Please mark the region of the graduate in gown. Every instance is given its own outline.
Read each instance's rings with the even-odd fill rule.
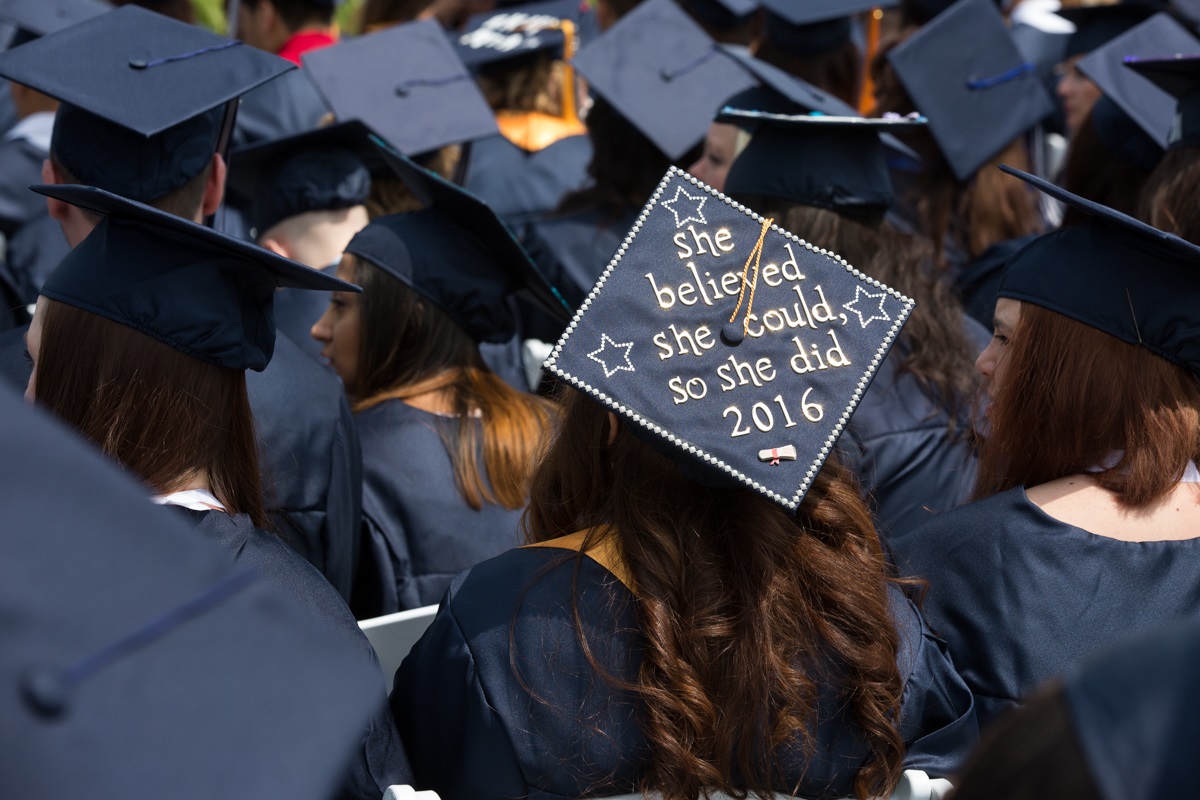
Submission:
[[[181,507],[203,534],[225,546],[231,560],[244,567],[254,567],[298,602],[340,640],[340,646],[377,667],[375,655],[342,598],[322,576],[269,529],[259,475],[253,419],[245,384],[245,370],[263,370],[273,353],[275,335],[270,309],[277,286],[353,292],[355,287],[199,225],[93,187],[55,185],[39,187],[45,194],[103,217],[91,234],[67,256],[43,289],[26,341],[33,366],[26,397],[50,409],[148,486],[157,503]],[[392,783],[406,783],[404,754],[389,716],[380,712],[365,731],[345,787],[347,797],[376,798]],[[383,711],[382,684],[377,698]]]
[[[1036,239],[1010,261],[999,291],[994,338],[977,363],[988,396],[975,503],[938,516],[893,547],[901,573],[929,580],[925,609],[932,627],[947,639],[959,670],[974,691],[983,721],[1018,702],[1039,685],[1070,670],[1088,655],[1126,635],[1197,614],[1200,604],[1200,482],[1195,463],[1200,447],[1200,353],[1196,350],[1200,325],[1191,302],[1200,265],[1200,248],[1019,172],[1021,177],[1090,216],[1088,221]]]
[[[891,578],[877,535],[851,475],[829,458],[830,441],[846,420],[910,308],[910,302],[831,256],[798,244],[798,266],[782,280],[776,267],[799,241],[681,172],[672,169],[546,364],[566,390],[561,422],[534,477],[527,532],[532,545],[491,559],[455,578],[432,625],[398,669],[391,701],[421,788],[435,789],[443,798],[582,797],[655,790],[668,800],[695,799],[702,790],[783,792],[814,798],[888,796],[905,767],[942,777],[954,770],[976,736],[974,711],[968,691],[918,612]],[[840,313],[869,285],[887,322],[823,315],[785,332],[756,332],[752,318],[816,286]],[[721,246],[694,260],[700,272],[723,270],[725,287],[682,282],[674,236],[689,226]],[[837,339],[849,361],[823,350],[835,366],[808,377],[789,366],[801,337],[825,344]]]
[[[532,295],[564,325],[567,311],[498,217],[483,202],[382,146],[380,152],[427,206],[423,211],[379,217],[351,240],[336,273],[365,287],[362,297],[338,291],[312,332],[353,400],[364,463],[364,524],[367,540],[356,583],[354,611],[363,618],[436,603],[456,573],[518,544],[518,520],[526,504],[528,471],[548,427],[550,408],[545,400],[511,388],[484,364],[478,342],[510,340],[517,325],[508,302],[520,293]]]

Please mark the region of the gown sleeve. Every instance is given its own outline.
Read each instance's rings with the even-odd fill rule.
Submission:
[[[494,713],[485,684],[486,675],[480,674],[474,655],[453,611],[453,585],[430,627],[397,671],[390,703],[410,757],[418,790],[435,790],[443,800],[474,800],[485,797],[523,797],[529,792],[511,740],[499,715]]]

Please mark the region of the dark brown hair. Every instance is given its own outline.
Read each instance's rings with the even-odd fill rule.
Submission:
[[[1067,190],[1088,199],[1130,215],[1136,215],[1143,189],[1151,173],[1116,155],[1103,143],[1093,116],[1090,112],[1071,139],[1060,183]],[[1079,224],[1087,220],[1090,216],[1072,206],[1067,206],[1062,223],[1063,227]]]
[[[1094,476],[1124,507],[1141,508],[1166,494],[1177,483],[1189,460],[1200,458],[1200,383],[1194,375],[1143,348],[1031,303],[1024,303],[1003,356],[1002,379],[993,383],[986,433],[981,443],[975,498],[981,498],[1019,486],[1033,486],[1100,466],[1116,451],[1124,451],[1120,462]]]
[[[180,481],[197,472],[206,473],[211,491],[231,513],[247,513],[256,527],[267,528],[254,428],[243,371],[204,363],[125,325],[47,298],[39,309],[42,331],[36,369],[35,398],[161,495],[181,489]]]
[[[440,431],[453,465],[459,492],[470,507],[478,510],[485,503],[496,503],[512,510],[524,507],[528,495],[528,477],[550,420],[551,407],[547,401],[512,388],[486,366],[473,339],[441,309],[370,263],[348,256],[356,263],[355,278],[364,290],[360,300],[360,346],[357,385],[354,392],[354,411],[360,412],[392,398],[402,400],[435,390],[447,394],[454,417],[443,418]],[[483,424],[473,424],[477,415]]]
[[[372,176],[370,194],[365,202],[369,218],[373,220],[379,217],[397,213],[407,213],[422,209],[425,205],[399,177]],[[459,181],[458,174],[463,161],[462,156],[463,150],[461,145],[449,145],[427,154],[414,158],[420,165],[451,181]]]
[[[502,63],[496,68],[482,70],[477,79],[480,89],[493,111],[537,112],[555,116],[562,114],[562,104],[554,85],[556,79],[561,83],[561,64],[546,51],[524,57],[511,64]]]
[[[858,108],[863,77],[863,56],[854,42],[850,41],[829,52],[814,56],[805,55],[802,51],[790,49],[764,38],[755,51],[756,57],[837,97],[854,108]]]
[[[896,662],[899,640],[889,609],[889,574],[872,521],[853,479],[836,463],[827,463],[795,516],[748,489],[708,489],[686,478],[675,464],[626,430],[611,442],[608,411],[579,393],[567,389],[562,425],[534,477],[525,526],[530,541],[544,541],[590,529],[582,550],[592,547],[603,529],[610,529],[636,591],[635,614],[645,642],[639,676],[628,684],[607,673],[591,654],[576,607],[576,628],[584,651],[596,672],[639,699],[644,711],[640,716],[649,754],[641,779],[642,791],[661,791],[665,800],[693,800],[707,788],[745,797],[744,786],[764,798],[783,778],[779,754],[796,746],[811,757],[818,697],[835,688],[840,690],[847,719],[857,727],[870,752],[852,784],[858,797],[890,794],[900,775],[904,744],[896,728],[903,685]]]
[[[433,0],[366,0],[361,9],[358,23],[360,32],[365,34],[394,25],[414,21],[431,4]]]
[[[333,24],[335,5],[331,3],[327,9],[308,0],[241,0],[242,4],[247,6],[251,9],[257,9],[260,3],[265,2],[274,6],[285,26],[291,31],[298,31],[308,26],[329,27]]]
[[[178,188],[161,197],[155,199],[147,203],[160,211],[192,221],[201,210],[208,181],[214,168],[212,160],[195,176]],[[62,183],[67,184],[77,184],[81,182],[51,154],[50,160]],[[79,209],[82,213],[98,220],[97,216],[84,209]]]
[[[1164,158],[1149,178],[1143,188],[1139,217],[1160,230],[1175,234],[1194,243],[1200,243],[1200,192],[1196,191],[1200,183],[1200,148],[1188,148],[1168,150]]]

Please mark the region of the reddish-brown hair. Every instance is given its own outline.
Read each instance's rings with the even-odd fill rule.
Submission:
[[[210,490],[232,513],[247,513],[257,527],[267,527],[252,414],[247,396],[244,371],[207,364],[131,328],[67,304],[44,299],[38,313],[42,315],[35,390],[37,401],[58,415],[159,494],[180,490],[188,477],[200,472],[207,476]]]
[[[779,753],[797,745],[811,756],[818,698],[839,690],[848,720],[858,728],[870,751],[853,784],[857,797],[888,795],[899,779],[905,746],[896,728],[903,686],[896,659],[900,641],[888,608],[889,576],[880,544],[855,482],[840,465],[826,464],[796,516],[748,489],[709,489],[686,478],[674,463],[625,430],[611,444],[607,410],[573,390],[567,390],[562,425],[534,477],[525,524],[530,541],[544,541],[591,528],[583,549],[591,548],[600,525],[615,532],[615,541],[636,590],[636,616],[645,644],[639,676],[628,684],[608,673],[593,657],[576,610],[576,626],[584,652],[600,675],[640,699],[649,758],[642,773],[641,789],[661,792],[665,800],[693,800],[706,788],[745,797],[748,790],[764,797],[783,780]],[[839,686],[820,682],[819,675],[839,674]]]
[[[1200,381],[1189,371],[1147,351],[1070,318],[1025,302],[1004,354],[1002,379],[994,382],[985,435],[981,444],[975,498],[981,498],[1019,486],[1034,486],[1103,465],[1114,451],[1124,451],[1120,462],[1094,476],[1124,507],[1141,508],[1166,494],[1180,478],[1189,460],[1200,457]]]

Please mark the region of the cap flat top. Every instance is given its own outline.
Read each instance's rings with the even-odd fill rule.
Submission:
[[[545,363],[553,373],[623,417],[636,433],[673,458],[692,479],[711,485],[748,487],[794,512],[799,505],[912,308],[913,302],[855,270],[835,255],[818,250],[676,168],[671,169]],[[743,339],[735,346],[726,343],[726,331]]]
[[[102,0],[6,0],[0,3],[0,19],[39,36],[50,34],[112,10],[112,5]]]
[[[759,0],[762,7],[793,25],[806,25],[856,15],[877,8],[885,9],[899,6],[899,0]]]
[[[819,128],[876,129],[881,132],[887,130],[901,130],[925,127],[928,123],[927,117],[892,115],[876,118],[856,116],[835,116],[819,114],[784,114],[736,108],[727,106],[720,111],[717,118],[718,122],[730,122],[734,121],[767,123],[786,128],[800,129],[809,128]]]
[[[1200,55],[1188,55],[1177,53],[1167,57],[1142,57],[1130,55],[1124,58],[1124,65],[1147,79],[1176,99],[1181,99],[1195,89],[1200,82]]]
[[[1175,117],[1176,99],[1153,81],[1124,66],[1126,59],[1181,54],[1200,55],[1200,42],[1168,14],[1160,13],[1150,18],[1096,50],[1078,62],[1078,69],[1088,77],[1153,139],[1161,146],[1166,146]]]
[[[124,6],[0,54],[0,75],[148,137],[226,103],[296,66],[290,62],[242,43],[134,6]]]
[[[961,0],[889,53],[888,59],[919,111],[929,118],[929,128],[942,153],[960,182],[966,179],[1014,139],[1053,111],[1054,105],[1038,77],[1034,65],[1023,59],[992,0]]]
[[[438,23],[429,20],[397,26],[306,53],[303,57],[304,67],[339,121],[360,119],[401,152],[414,155],[499,133],[495,118],[472,77]]]
[[[678,159],[702,140],[718,108],[732,95],[756,85],[753,77],[734,59],[711,40],[699,25],[670,0],[648,0],[623,17],[603,35],[582,49],[573,63],[595,92],[601,95],[671,159]]]

